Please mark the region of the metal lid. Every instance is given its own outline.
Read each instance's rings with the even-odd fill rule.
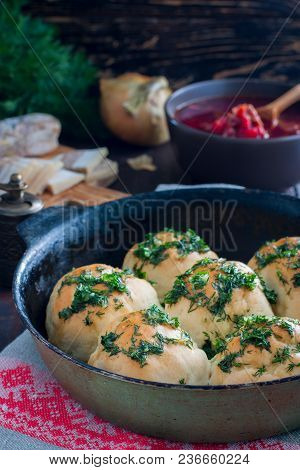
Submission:
[[[43,204],[42,200],[35,196],[24,191],[29,187],[23,180],[22,175],[17,173],[11,175],[9,183],[5,184],[0,184],[0,189],[6,192],[0,196],[0,216],[3,215],[10,217],[16,217],[20,216],[29,215],[37,212],[43,208]]]

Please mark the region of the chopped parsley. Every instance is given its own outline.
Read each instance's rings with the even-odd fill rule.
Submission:
[[[175,240],[164,242],[155,234],[151,233],[147,234],[144,241],[138,244],[137,248],[134,250],[134,254],[138,259],[142,261],[142,265],[139,269],[141,273],[143,273],[142,268],[145,263],[149,263],[155,266],[159,264],[163,261],[168,258],[168,250],[171,248],[176,248],[178,255],[183,257],[192,252],[196,252],[203,253],[209,251],[209,247],[200,236],[190,229],[185,232],[181,232],[170,229],[166,229],[163,231],[172,232],[174,235]]]

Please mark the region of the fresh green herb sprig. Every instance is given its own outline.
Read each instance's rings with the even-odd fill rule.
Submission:
[[[81,132],[81,124],[75,116],[74,109],[89,128],[98,121],[91,109],[97,113],[97,100],[90,96],[90,87],[97,82],[97,72],[82,52],[76,52],[68,45],[63,45],[58,38],[57,29],[52,25],[22,12],[23,5],[29,3],[24,0],[9,0],[7,9],[2,6],[0,10],[0,23],[1,65],[0,76],[1,86],[0,119],[33,112],[43,112],[52,114],[64,120],[64,129],[76,125],[76,133]]]

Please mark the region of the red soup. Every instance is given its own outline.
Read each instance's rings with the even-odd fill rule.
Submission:
[[[244,97],[235,98],[229,97],[208,98],[199,100],[177,109],[175,116],[176,120],[190,127],[210,133],[212,132],[227,137],[250,138],[260,139],[271,138],[275,138],[292,135],[300,134],[300,110],[298,106],[291,107],[280,116],[279,123],[274,128],[269,121],[262,121],[256,109],[270,102],[271,99]]]

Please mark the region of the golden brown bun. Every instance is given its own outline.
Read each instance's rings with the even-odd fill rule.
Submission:
[[[138,248],[138,244],[135,244],[128,252],[125,257],[122,268],[139,269],[146,274],[146,279],[154,283],[154,287],[158,294],[160,301],[163,301],[164,296],[172,287],[176,277],[184,272],[191,267],[198,261],[205,257],[214,258],[219,258],[214,252],[210,250],[202,252],[193,251],[184,256],[180,254],[176,248],[170,248],[165,251],[166,258],[158,264],[154,265],[149,262],[143,263],[143,261],[136,256],[134,252]],[[172,242],[176,240],[180,240],[181,235],[176,235],[176,232],[168,231],[163,231],[155,234],[155,237],[163,244],[167,242]]]
[[[220,385],[237,384],[273,380],[300,374],[300,351],[299,347],[300,337],[300,326],[294,323],[295,320],[287,318],[280,318],[273,317],[273,319],[266,319],[274,322],[274,324],[269,326],[272,334],[266,338],[269,343],[269,348],[260,347],[252,343],[246,344],[241,344],[242,333],[245,339],[245,327],[239,330],[233,338],[227,340],[226,350],[218,354],[211,360],[212,368],[212,373],[210,381],[210,385]],[[266,329],[266,323],[263,325],[255,324],[255,331]],[[287,325],[291,333],[285,327],[280,325],[282,321],[285,326]],[[231,362],[232,358],[232,363],[231,367],[227,367]],[[231,355],[236,355],[236,357],[230,356]]]
[[[238,261],[210,260],[209,264],[201,266],[205,259],[194,266],[189,274],[183,276],[183,280],[189,295],[179,297],[177,301],[172,304],[172,295],[167,294],[166,299],[166,311],[173,317],[178,317],[182,326],[192,337],[199,347],[203,346],[207,339],[213,340],[218,336],[223,337],[233,329],[233,321],[235,316],[239,316],[255,314],[263,314],[269,316],[273,316],[272,310],[264,294],[258,277],[254,281],[254,287],[252,290],[245,287],[237,287],[233,288],[231,298],[224,305],[224,309],[219,309],[219,313],[213,313],[212,308],[218,300],[220,296],[217,288],[218,283],[218,276],[224,276],[223,268],[232,266],[237,270],[238,274],[254,275],[253,271],[246,265]],[[194,289],[191,281],[195,275],[202,275],[203,272],[208,278],[207,282],[202,289]],[[192,301],[187,297],[196,296],[195,301]],[[176,280],[174,286],[176,288]]]
[[[278,296],[277,301],[272,307],[275,315],[282,316],[286,316],[300,319],[300,237],[285,237],[275,242],[271,242],[263,246],[252,258],[248,264],[254,270],[263,278],[268,288],[274,290]],[[287,256],[277,257],[263,267],[259,261],[260,257],[265,257],[269,255],[276,256],[276,250],[280,250],[284,246],[288,248],[294,250],[295,255],[290,257],[287,251]],[[295,282],[298,275],[298,283]]]
[[[84,266],[76,269],[62,277],[57,283],[52,293],[47,307],[46,318],[46,328],[48,335],[49,341],[64,351],[81,360],[87,361],[90,355],[96,349],[99,334],[104,334],[108,326],[120,320],[125,315],[138,309],[145,308],[153,304],[158,302],[157,294],[153,288],[147,281],[135,278],[133,275],[128,274],[122,275],[123,282],[126,287],[127,292],[121,292],[117,290],[113,290],[107,297],[107,306],[95,305],[88,303],[81,309],[64,320],[62,313],[72,305],[78,284],[62,285],[65,280],[71,277],[75,278],[84,273],[89,273],[93,276],[97,277],[104,273],[123,273],[119,269],[103,264],[92,264],[94,265]],[[92,286],[97,291],[107,290],[107,285],[100,283]]]
[[[144,311],[140,311],[129,314],[116,326],[110,330],[100,340],[97,348],[88,361],[90,365],[129,377],[152,381],[177,384],[183,383],[193,385],[208,385],[210,366],[209,362],[204,351],[198,349],[189,336],[184,332],[166,316],[167,321],[162,323],[151,322],[150,314],[150,325]],[[141,342],[145,347],[145,343],[158,346],[158,349],[145,355],[141,355]],[[155,305],[147,311],[158,310]]]

